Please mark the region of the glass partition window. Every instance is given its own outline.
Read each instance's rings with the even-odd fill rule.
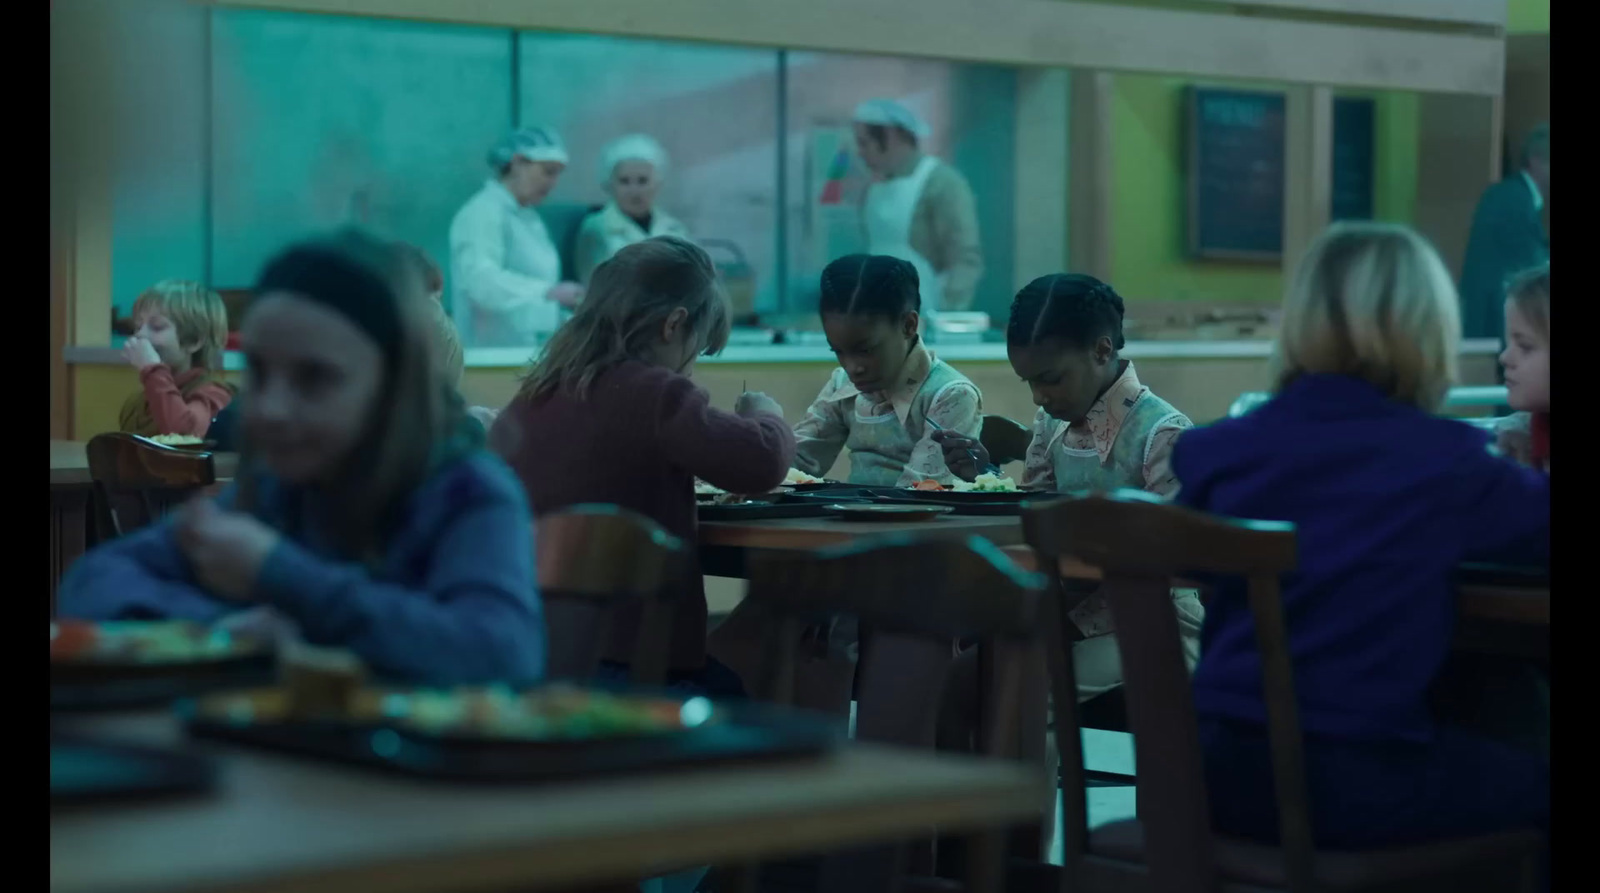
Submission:
[[[1012,292],[1018,180],[1018,72],[1008,68],[887,57],[786,51],[269,11],[183,7],[183,13],[129,17],[127,58],[118,61],[119,106],[113,220],[114,309],[124,314],[142,289],[163,277],[197,278],[219,289],[247,288],[273,250],[308,233],[354,223],[419,246],[442,266],[451,300],[450,228],[457,211],[493,177],[485,158],[511,128],[546,125],[562,135],[570,161],[537,212],[560,259],[561,279],[580,279],[575,252],[583,219],[606,208],[610,175],[603,153],[617,138],[642,133],[660,144],[664,163],[653,209],[674,219],[709,252],[723,274],[739,319],[770,325],[814,325],[818,274],[831,258],[867,249],[861,201],[873,177],[859,157],[850,121],[858,103],[883,97],[903,103],[929,125],[919,148],[958,171],[971,189],[983,260],[970,308],[1002,317]]]
[[[447,268],[449,220],[487,176],[486,151],[512,124],[512,47],[509,33],[502,30],[253,11],[219,11],[213,17],[212,283],[221,288],[247,287],[271,252],[298,236],[346,223],[358,223],[419,246]]]
[[[779,54],[775,51],[605,37],[524,32],[519,35],[518,86],[519,125],[553,126],[565,139],[571,162],[541,211],[570,271],[574,234],[585,214],[599,210],[609,197],[603,185],[613,172],[603,169],[602,154],[616,139],[637,134],[649,136],[664,150],[666,164],[654,208],[675,218],[711,255],[725,276],[738,315],[781,308],[784,299],[778,286],[776,217],[778,168],[776,157]]]
[[[788,309],[797,313],[815,311],[821,269],[835,257],[868,250],[861,203],[873,178],[856,149],[851,119],[859,102],[880,98],[894,100],[920,118],[930,131],[917,148],[955,168],[968,183],[973,195],[984,270],[977,282],[971,309],[1003,315],[1013,292],[1011,250],[1015,190],[1016,72],[1006,68],[879,56],[788,52],[786,78],[787,179]]]

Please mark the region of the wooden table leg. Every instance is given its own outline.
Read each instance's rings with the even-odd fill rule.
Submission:
[[[51,487],[50,558],[50,612],[52,619],[56,614],[56,601],[60,580],[72,563],[86,551],[89,541],[89,522],[90,489],[86,486],[78,487]]]

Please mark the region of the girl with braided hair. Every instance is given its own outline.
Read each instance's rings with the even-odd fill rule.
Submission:
[[[928,479],[948,485],[954,480],[934,433],[944,430],[975,438],[981,425],[981,396],[974,383],[929,351],[918,334],[922,306],[917,269],[907,261],[883,255],[850,255],[831,262],[822,273],[819,309],[824,331],[840,364],[795,430],[798,445],[795,467],[811,475],[824,476],[845,448],[850,452],[849,483],[873,486],[912,486]]]

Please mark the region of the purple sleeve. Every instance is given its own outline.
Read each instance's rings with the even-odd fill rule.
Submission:
[[[684,377],[668,383],[661,397],[658,433],[663,450],[674,464],[718,488],[735,493],[760,493],[781,485],[795,459],[796,439],[788,424],[778,415],[760,414],[747,418],[711,407],[707,396]]]
[[[1475,431],[1474,446],[1460,462],[1455,475],[1459,500],[1455,517],[1460,521],[1465,551],[1464,560],[1524,565],[1548,566],[1550,551],[1550,479],[1547,473],[1519,465],[1508,459],[1492,455],[1481,447],[1487,436]]]
[[[65,574],[58,592],[58,612],[62,617],[89,620],[142,619],[183,619],[209,623],[245,607],[209,598],[196,584],[188,562],[175,540],[171,520],[166,520],[98,546],[79,558]],[[231,484],[216,500],[218,505],[227,509],[233,505],[234,489]]]
[[[270,555],[257,582],[256,596],[293,618],[310,644],[349,648],[379,674],[417,684],[445,685],[505,682],[524,685],[541,679],[545,668],[545,634],[534,569],[532,523],[522,489],[508,471],[497,467],[494,475],[473,477],[468,492],[441,493],[449,519],[418,543],[414,566],[425,569],[420,585],[407,586],[377,581],[361,566],[322,558],[286,539]]]

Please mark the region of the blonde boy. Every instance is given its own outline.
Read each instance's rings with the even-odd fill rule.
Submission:
[[[123,354],[139,374],[142,388],[127,399],[120,414],[120,431],[143,435],[186,435],[203,438],[216,414],[230,402],[236,389],[221,378],[223,350],[227,335],[227,312],[219,295],[193,281],[165,280],[154,285],[138,298],[131,311],[137,332],[124,345]]]

